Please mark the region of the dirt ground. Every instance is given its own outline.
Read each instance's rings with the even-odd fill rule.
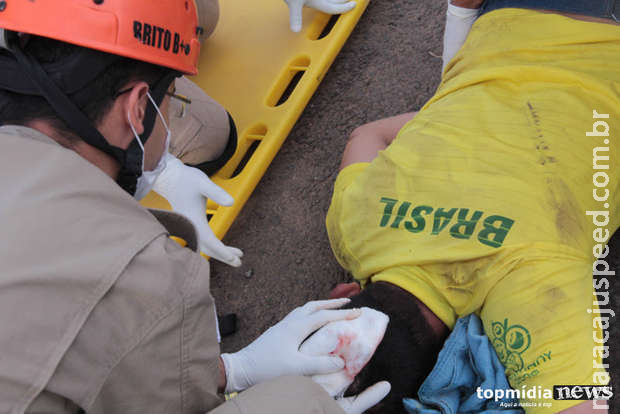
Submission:
[[[294,308],[310,300],[326,298],[329,292],[336,284],[350,279],[333,258],[327,239],[324,222],[342,151],[348,136],[356,126],[387,116],[418,109],[432,96],[440,80],[442,40],[446,2],[437,0],[402,0],[382,1],[372,0],[367,10],[277,156],[226,237],[224,243],[241,248],[246,253],[242,267],[235,269],[217,262],[212,265],[212,287],[219,314],[234,313],[238,315],[238,332],[223,340],[223,351],[239,350]],[[609,344],[614,344],[610,358],[615,388],[618,384],[618,343],[620,339],[618,324],[614,322]],[[618,283],[611,279],[612,304],[618,314]],[[612,248],[615,269],[620,272],[620,240]]]

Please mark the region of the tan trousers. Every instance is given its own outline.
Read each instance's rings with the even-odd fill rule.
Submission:
[[[193,165],[216,159],[223,153],[230,136],[230,125],[227,112],[221,105],[211,98],[196,84],[185,77],[176,79],[176,94],[189,99],[191,103],[172,98],[170,102],[169,116],[171,133],[171,142],[170,153],[185,163]],[[215,29],[219,16],[219,6],[217,0],[196,0],[199,19],[199,24],[202,29],[200,40],[203,41],[209,37]]]

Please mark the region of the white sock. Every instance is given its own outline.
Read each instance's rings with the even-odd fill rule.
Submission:
[[[464,43],[470,30],[478,15],[479,9],[470,9],[455,6],[449,3],[448,5],[445,30],[444,34],[443,59],[442,73],[447,64],[457,53]]]

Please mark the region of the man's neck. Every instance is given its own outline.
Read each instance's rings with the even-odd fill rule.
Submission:
[[[47,122],[43,120],[32,120],[27,126],[40,132],[51,138],[60,145],[75,152],[92,164],[100,169],[106,174],[115,180],[118,176],[120,169],[118,162],[109,155],[79,139],[75,140],[68,139],[61,134]]]
[[[417,304],[421,312],[437,337],[442,337],[447,335],[449,331],[447,326],[422,302],[415,296],[416,305]]]
[[[448,335],[450,331],[444,322],[440,319],[421,301],[414,295],[398,286],[388,282],[380,282],[372,283],[376,286],[380,284],[382,285],[379,302],[397,312],[414,312],[410,315],[413,319],[413,315],[418,313],[412,307],[415,302],[420,313],[438,339],[445,339]]]

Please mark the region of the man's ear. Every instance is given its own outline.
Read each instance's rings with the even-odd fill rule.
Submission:
[[[148,99],[147,94],[149,90],[149,85],[145,82],[139,82],[132,86],[131,92],[128,92],[122,104],[122,108],[126,123],[127,129],[129,130],[127,146],[135,138],[131,129],[131,124],[138,136],[144,132],[144,121]]]

